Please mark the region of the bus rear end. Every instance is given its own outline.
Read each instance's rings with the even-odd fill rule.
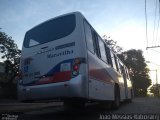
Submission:
[[[20,101],[33,100],[46,100],[58,98],[57,99],[79,98],[86,99],[88,96],[88,83],[87,78],[86,51],[86,47],[85,40],[84,36],[83,19],[80,13],[72,13],[61,16],[55,18],[47,21],[33,28],[26,33],[24,40],[22,51],[21,63],[20,67],[21,77],[18,84],[18,98]]]

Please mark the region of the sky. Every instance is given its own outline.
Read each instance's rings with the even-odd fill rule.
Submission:
[[[160,65],[160,48],[149,49],[146,51],[147,44],[146,35],[145,7],[145,0],[0,0],[0,25],[1,31],[5,32],[14,39],[20,50],[22,47],[22,43],[24,38],[25,32],[42,22],[60,15],[71,12],[77,11],[81,12],[95,29],[101,36],[105,35],[110,36],[114,40],[118,42],[116,43],[125,50],[134,49],[139,49],[143,50],[145,57],[147,61],[152,61],[147,65],[153,70],[157,69],[159,76],[160,74],[160,66],[157,66],[157,64]],[[148,46],[160,45],[160,35],[158,27],[158,20],[159,16],[158,12],[159,8],[158,0],[150,0],[146,0],[147,20],[147,28]],[[153,83],[155,83],[155,71],[150,72]],[[159,82],[160,84],[160,77],[158,76]],[[157,10],[156,7],[156,1],[157,1]]]

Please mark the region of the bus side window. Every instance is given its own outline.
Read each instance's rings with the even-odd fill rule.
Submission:
[[[106,53],[108,64],[112,66],[110,67],[113,67],[111,56],[110,50],[105,44]]]
[[[128,79],[127,68],[125,66],[125,74],[127,79]]]
[[[113,64],[113,68],[116,70],[117,70],[115,61],[114,54],[113,55],[112,51],[110,51],[111,55],[111,59]]]
[[[108,63],[107,60],[107,58],[105,48],[104,42],[102,41],[100,37],[98,37],[99,46],[100,50],[101,58],[102,60]]]
[[[120,66],[121,74],[122,74],[124,79],[126,79],[126,74],[125,67],[122,62],[118,62],[121,64],[119,64]]]
[[[121,74],[123,75],[123,71],[124,72],[122,63],[120,62],[119,66],[120,65]]]
[[[94,53],[94,49],[93,40],[92,32],[91,28],[86,21],[84,21],[85,31],[86,38],[87,46],[88,50],[92,52],[93,53]]]
[[[118,58],[118,63],[119,71],[122,75],[122,71],[120,65],[120,60]]]
[[[119,71],[118,60],[117,62],[117,58],[114,54],[115,66],[116,64],[116,70]]]
[[[120,65],[120,61],[117,57],[118,69],[119,73],[122,74],[122,73]]]
[[[127,79],[129,79],[130,81],[128,70],[126,67],[126,73]]]
[[[101,58],[100,49],[100,47],[98,41],[98,37],[95,31],[92,31],[94,44],[95,54],[96,52],[97,57]]]

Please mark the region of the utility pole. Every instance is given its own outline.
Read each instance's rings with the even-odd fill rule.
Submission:
[[[156,73],[156,96],[159,96],[159,91],[158,78],[157,73],[157,69],[155,70],[148,70],[151,71],[155,71]]]
[[[148,70],[151,71],[155,71],[156,73],[156,96],[160,96],[160,88],[158,87],[160,87],[158,83],[158,76],[157,71],[159,70],[156,69],[154,70]],[[151,63],[157,66],[160,66],[160,65],[157,64],[150,61],[146,61],[146,63]]]
[[[156,70],[156,86],[157,92],[157,96],[159,96],[160,95],[159,91],[160,93],[159,88],[158,79],[157,72],[157,68]]]
[[[158,86],[158,80],[157,73],[157,69],[155,70],[156,72],[156,83]]]

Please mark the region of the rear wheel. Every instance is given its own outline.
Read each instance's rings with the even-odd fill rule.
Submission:
[[[115,90],[114,94],[115,92],[114,97],[114,101],[112,103],[112,109],[114,109],[115,110],[119,108],[120,104],[120,91],[118,86],[115,86]]]
[[[35,101],[31,100],[24,100],[20,102],[24,103],[33,103]]]
[[[128,101],[130,102],[128,103],[131,103],[133,98],[133,93],[131,89],[130,92],[131,97]]]
[[[64,108],[67,109],[80,109],[85,107],[85,102],[83,101],[64,101]]]
[[[99,102],[99,105],[100,109],[106,109],[107,110],[111,108],[111,102],[109,101],[102,101],[104,102]]]

